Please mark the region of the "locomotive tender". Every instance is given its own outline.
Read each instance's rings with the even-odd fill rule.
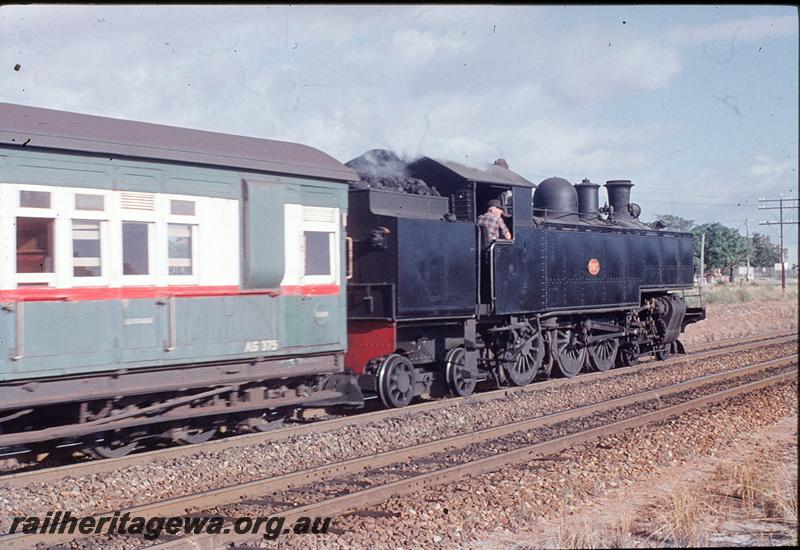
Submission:
[[[358,172],[307,146],[6,104],[0,106],[0,455],[56,446],[76,446],[95,456],[123,456],[152,438],[186,444],[205,441],[222,427],[230,431],[269,429],[275,420],[298,407],[360,406],[367,393],[393,408],[408,404],[415,396],[445,391],[468,396],[480,381],[524,385],[553,371],[572,377],[583,368],[604,370],[651,353],[661,359],[681,349],[677,338],[687,323],[704,318],[704,309],[688,308],[675,291],[691,288],[693,275],[692,235],[657,230],[638,221],[639,208],[629,201],[630,181],[607,182],[610,206],[598,209],[598,185],[550,178],[537,187],[498,162],[485,171],[424,157],[404,167],[407,174],[437,189],[426,196],[360,186]],[[506,203],[513,240],[488,242],[475,223],[487,202],[498,197]]]

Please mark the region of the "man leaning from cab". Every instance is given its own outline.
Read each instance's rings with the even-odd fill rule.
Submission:
[[[501,200],[494,199],[489,201],[486,213],[482,215],[478,218],[478,225],[486,230],[489,243],[502,237],[508,240],[512,238],[511,233],[502,218],[503,212]]]

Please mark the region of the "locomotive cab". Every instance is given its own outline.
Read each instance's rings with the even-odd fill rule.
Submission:
[[[511,217],[505,220],[511,230],[531,224],[530,197],[533,184],[498,164],[487,171],[477,170],[455,163],[423,158],[399,170],[393,165],[395,177],[360,189],[351,189],[348,230],[352,243],[353,271],[348,286],[349,342],[345,365],[358,375],[363,389],[378,396],[387,406],[404,406],[415,396],[443,390],[434,386],[439,373],[449,372],[445,381],[451,392],[469,392],[478,380],[478,351],[475,345],[475,322],[481,314],[481,280],[488,280],[489,268],[482,269],[481,259],[490,257],[482,249],[477,219],[484,213],[489,200],[503,200]],[[347,164],[367,171],[366,159],[376,159],[383,164],[373,173],[386,174],[395,158],[384,152],[371,151]],[[424,181],[436,190],[424,195],[386,189],[398,182],[403,184]],[[514,212],[514,199],[522,204]],[[368,172],[362,178],[371,180]]]
[[[508,163],[503,159],[498,159],[484,170],[468,167],[455,162],[435,160],[425,157],[411,164],[409,170],[415,176],[434,183],[441,193],[449,196],[453,213],[460,219],[475,225],[478,238],[477,246],[481,252],[479,260],[476,264],[478,285],[476,298],[480,315],[491,314],[494,292],[493,269],[495,253],[498,247],[514,247],[517,230],[532,227],[532,195],[536,185],[509,169]],[[513,238],[508,240],[502,238],[491,241],[486,231],[478,225],[478,218],[485,213],[490,200],[500,200],[505,210],[503,219]]]

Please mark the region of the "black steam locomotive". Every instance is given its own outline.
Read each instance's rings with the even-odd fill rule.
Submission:
[[[630,201],[630,180],[607,181],[608,205],[599,208],[599,185],[586,180],[575,185],[555,176],[535,185],[510,170],[501,158],[485,171],[425,157],[399,167],[397,158],[383,151],[371,151],[347,164],[361,173],[362,182],[350,191],[348,231],[348,349],[345,365],[357,375],[364,393],[377,395],[387,407],[403,407],[415,397],[445,388],[455,395],[470,395],[480,381],[521,386],[552,374],[571,377],[583,370],[605,371],[616,365],[634,365],[645,354],[662,360],[683,349],[678,338],[686,325],[705,318],[704,308],[688,308],[680,292],[693,286],[693,244],[691,234],[666,231],[639,221],[640,207]],[[512,239],[490,240],[487,231],[476,223],[490,200],[501,200]]]

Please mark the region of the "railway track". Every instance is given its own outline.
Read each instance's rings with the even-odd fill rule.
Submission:
[[[441,484],[555,453],[572,446],[600,437],[656,422],[779,383],[797,379],[797,354],[739,368],[699,377],[655,391],[649,390],[584,406],[371,455],[320,466],[291,473],[169,499],[120,511],[135,516],[180,516],[194,511],[231,517],[254,515],[252,502],[258,502],[258,515],[281,515],[290,523],[301,517],[338,515],[377,504],[390,498],[416,492],[423,488]],[[199,535],[160,543],[157,548],[218,548],[230,543],[242,544],[259,539],[261,534],[238,535],[232,531],[221,535]],[[0,536],[0,547],[28,548],[38,544],[51,545],[67,542],[75,536],[65,535],[23,535]],[[83,539],[80,547],[103,547],[103,541]],[[113,511],[95,517],[111,517]],[[286,509],[286,502],[299,504]],[[132,544],[143,541],[131,539]]]
[[[796,340],[796,334],[788,331],[738,339],[728,339],[712,343],[686,355],[677,356],[661,362],[645,362],[637,366],[613,369],[606,372],[581,374],[577,377],[567,379],[561,378],[538,382],[522,387],[505,388],[478,393],[467,397],[442,399],[427,401],[399,409],[373,411],[302,424],[288,426],[271,432],[248,434],[223,438],[200,444],[153,450],[118,458],[94,460],[8,474],[0,476],[0,487],[20,487],[35,483],[47,483],[70,477],[78,477],[108,472],[161,460],[170,460],[190,456],[199,452],[211,453],[234,447],[244,447],[284,439],[301,434],[315,434],[334,430],[347,426],[359,426],[389,418],[399,418],[423,412],[487,401],[554,388],[610,379],[656,369],[668,368],[675,365],[718,357],[731,353],[740,353],[770,345],[779,345]]]

